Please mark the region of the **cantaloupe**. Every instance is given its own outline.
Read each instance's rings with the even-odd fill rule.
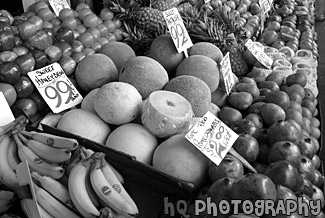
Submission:
[[[129,59],[136,56],[136,55],[133,49],[127,44],[122,42],[117,41],[114,41],[107,43],[101,47],[101,48],[98,52],[102,54],[106,55],[111,58],[114,63],[116,66],[118,71],[120,71],[120,70]]]
[[[161,35],[154,39],[151,45],[149,52],[149,56],[159,62],[166,70],[169,74],[170,75],[174,75],[176,69],[179,64],[185,57],[183,52],[179,53],[176,48],[173,41],[171,36],[168,34],[163,34],[165,35]]]
[[[190,102],[195,116],[199,117],[203,117],[206,113],[206,112],[210,110],[211,97],[211,93],[209,88],[207,84],[202,80],[196,77],[187,75],[183,75],[174,78],[169,81],[164,88],[164,90],[171,91],[175,92],[181,95]]]
[[[200,79],[206,83],[210,89],[211,93],[215,91],[218,87],[219,86],[220,78],[219,68],[216,62],[210,58],[206,56],[202,55],[192,55],[194,56],[190,56],[182,61],[178,66],[176,72],[176,76],[187,75],[194,76]]]
[[[110,126],[105,122],[96,114],[86,110],[82,109],[74,109],[64,113],[57,125],[57,128],[66,131],[97,142],[103,144],[105,143],[107,138],[111,131]]]
[[[119,76],[119,81],[122,82],[128,83],[134,86],[139,92],[142,96],[143,99],[146,99],[153,91],[162,90],[163,88],[169,80],[168,74],[164,67],[158,62],[150,57],[144,56],[137,56],[128,60],[124,66],[121,70]]]
[[[217,46],[212,43],[208,42],[196,42],[189,50],[189,56],[198,55],[203,55],[209,57],[218,63],[220,63],[223,58],[224,57],[222,52]]]
[[[109,82],[116,81],[118,80],[118,72],[116,67],[113,61],[107,55],[96,53],[98,54],[89,55],[80,61],[77,66],[75,72],[75,78],[79,87],[87,93],[92,90],[100,87],[105,84]]]

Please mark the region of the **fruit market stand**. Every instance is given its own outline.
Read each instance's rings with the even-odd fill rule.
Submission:
[[[314,1],[304,0],[231,0],[143,1],[139,0],[79,1],[53,0],[47,1],[26,1],[15,11],[0,9],[0,217],[40,218],[51,217],[117,218],[224,217],[324,217],[324,169],[325,151],[323,147],[322,91],[317,86],[323,78],[320,74],[321,36],[315,29]]]

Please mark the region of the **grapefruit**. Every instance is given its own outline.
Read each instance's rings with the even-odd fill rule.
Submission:
[[[133,123],[128,123],[120,126],[113,131],[112,132],[107,139],[105,146],[118,150],[135,157],[139,161],[151,165],[153,153],[158,145],[158,142],[155,136],[150,133],[145,127],[139,124]]]
[[[97,53],[98,54],[89,55],[82,59],[78,64],[75,71],[75,78],[79,87],[84,91],[88,93],[90,91],[96,88],[100,88],[103,85],[109,82],[116,81],[118,80],[118,72],[116,67],[112,59],[105,55]]]
[[[111,131],[110,126],[101,119],[95,114],[89,111],[82,109],[74,109],[65,113],[61,118],[58,123],[57,128],[71,133],[99,143],[104,144],[107,138]]]
[[[106,122],[111,124],[118,125],[124,124],[132,121],[139,115],[142,104],[142,97],[138,91],[135,87],[127,83],[121,82],[112,82],[104,85],[99,89],[95,96],[94,105],[95,110],[98,115]]]

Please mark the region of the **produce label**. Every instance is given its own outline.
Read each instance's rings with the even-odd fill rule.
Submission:
[[[234,79],[229,56],[229,51],[221,61],[220,63],[222,76],[223,76],[223,79],[225,86],[227,94],[229,95],[235,82]]]
[[[176,7],[170,9],[162,12],[165,19],[169,32],[172,38],[177,50],[179,53],[184,52],[186,52],[188,48],[189,48],[194,45],[193,44],[186,29],[182,19],[177,8],[174,8]]]
[[[27,161],[23,161],[18,165],[16,169],[17,175],[19,182],[19,186],[23,186],[28,185],[30,188],[32,199],[27,199],[25,200],[30,201],[33,203],[28,205],[29,206],[27,209],[30,216],[30,217],[37,218],[42,218],[39,211],[37,200],[35,192],[33,183],[30,172],[29,166]]]
[[[264,13],[266,13],[271,10],[271,6],[269,0],[259,0],[259,3]]]
[[[15,118],[6,99],[3,93],[3,92],[0,91],[0,109],[1,113],[0,120],[0,126],[3,126],[15,120]]]
[[[208,111],[192,128],[184,137],[189,141],[212,161],[217,165],[219,165],[230,149],[231,147],[237,139],[238,135],[218,118],[210,112]]]
[[[29,72],[28,75],[31,79],[40,93],[51,109],[54,113],[58,113],[65,110],[77,105],[82,102],[83,98],[71,82],[61,67],[57,62],[37,70]]]
[[[245,45],[250,52],[254,55],[256,59],[266,67],[269,69],[270,69],[273,63],[273,60],[258,46],[250,39],[248,39]]]
[[[56,16],[59,16],[60,11],[65,8],[71,9],[70,8],[70,7],[67,1],[65,0],[49,0],[49,2],[51,6],[52,7],[54,12],[55,12]]]

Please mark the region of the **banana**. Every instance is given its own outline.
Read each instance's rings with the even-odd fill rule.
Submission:
[[[22,134],[26,136],[49,146],[55,147],[58,148],[62,148],[71,150],[75,150],[78,146],[79,144],[77,140],[76,139],[58,136],[46,133],[33,131],[27,132],[29,131],[21,131]]]
[[[115,175],[121,184],[124,184],[124,179],[122,175],[110,164],[105,160],[106,162],[113,171]],[[86,157],[89,157],[95,153],[93,150],[82,147],[82,150]]]
[[[69,204],[71,200],[70,193],[69,195],[68,188],[58,181],[48,176],[43,176],[36,172],[32,172],[31,174],[32,178],[36,180],[40,185],[40,186],[56,198],[64,204]]]
[[[72,218],[80,218],[79,216],[67,207],[45,190],[34,183],[36,199],[40,206],[55,218],[65,218],[63,217]]]
[[[70,174],[69,172],[68,188],[72,201],[74,205],[81,215],[85,218],[95,218],[99,216],[100,214],[98,210],[94,204],[93,203],[88,194],[86,186],[86,179],[88,169],[90,164],[90,163],[94,160],[89,158],[87,159],[82,160],[72,168]]]
[[[1,190],[0,193],[0,206],[4,206],[9,204],[11,205],[15,198],[15,193],[13,191],[9,191]]]
[[[27,118],[24,116],[20,116],[18,117],[13,121],[3,126],[0,126],[0,136],[4,135],[8,133],[16,127],[17,125],[27,122]]]
[[[90,180],[94,190],[101,200],[107,204],[110,208],[126,218],[132,218],[138,215],[138,211],[127,201],[112,187],[106,179],[101,168],[101,162],[97,160],[91,164]]]
[[[71,156],[71,151],[67,149],[62,149],[49,146],[41,142],[34,140],[31,139],[29,140],[19,133],[17,133],[21,141],[27,146],[35,152],[38,156],[47,161],[53,163],[62,163],[67,161],[70,160]]]
[[[111,186],[128,202],[133,206],[137,214],[138,213],[139,213],[137,206],[133,200],[115,175],[113,170],[110,167],[104,157],[106,156],[104,155],[101,159],[101,165],[100,167],[106,179]]]
[[[55,179],[58,179],[62,177],[64,173],[64,169],[60,166],[55,166],[48,163],[43,160],[31,149],[23,144],[20,140],[17,134],[19,133],[13,135],[15,141],[18,147],[18,152],[19,158],[23,161],[27,161],[32,171],[36,171],[42,175],[49,176]]]
[[[11,140],[8,150],[7,156],[9,165],[10,165],[11,169],[15,171],[17,166],[19,165],[21,161],[20,160],[18,156],[18,150],[16,142],[13,140]]]
[[[53,216],[49,213],[39,204],[38,205],[39,210],[41,217],[42,218],[54,218],[54,216]]]
[[[8,162],[8,158],[7,154],[11,139],[8,134],[1,136],[0,143],[0,179],[3,184],[12,189],[13,189],[19,185],[18,177],[16,173],[13,171]]]
[[[33,218],[28,212],[30,207],[28,205],[33,202],[27,200],[29,199],[21,199],[20,204],[23,211],[25,215],[29,218]],[[42,218],[55,218],[51,215],[43,208],[37,203],[39,214],[41,217]]]
[[[0,214],[2,214],[8,211],[12,206],[13,205],[1,205],[0,208]]]

